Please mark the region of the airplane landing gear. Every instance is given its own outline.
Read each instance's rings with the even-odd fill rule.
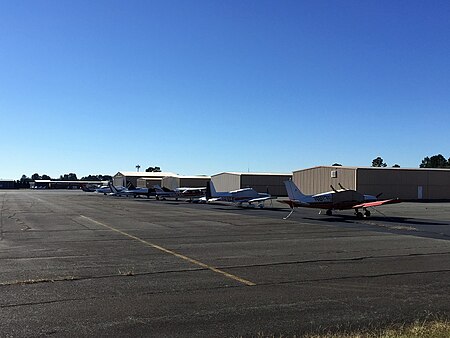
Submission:
[[[328,216],[332,216],[332,211],[333,210],[329,209],[326,211],[326,215]]]
[[[370,217],[371,214],[369,210],[365,209],[364,210],[364,216],[366,217]]]
[[[358,219],[362,219],[364,217],[362,212],[361,212],[357,209],[355,209],[355,214]]]

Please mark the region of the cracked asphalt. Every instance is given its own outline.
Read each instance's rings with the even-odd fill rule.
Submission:
[[[266,335],[290,335],[347,328],[375,327],[437,316],[448,318],[450,313],[450,203],[404,203],[377,209],[369,219],[358,220],[348,211],[330,217],[318,214],[316,210],[297,209],[287,221],[282,219],[289,211],[276,202],[268,209],[243,209],[220,204],[198,205],[182,202],[112,197],[76,191],[0,191],[0,332],[2,337],[71,336],[89,336],[230,337]]]

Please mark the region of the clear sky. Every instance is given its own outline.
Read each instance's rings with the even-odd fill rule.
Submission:
[[[91,174],[114,174],[119,171],[134,171],[137,164],[143,169],[152,166],[185,175],[214,174],[225,171],[287,172],[312,166],[338,164],[369,167],[375,157],[381,156],[389,166],[418,167],[424,157],[442,153],[447,159],[450,154],[450,1],[380,0],[293,1],[235,0],[88,1],[46,0],[39,1],[1,0],[0,5],[0,178],[19,179],[23,173],[29,176],[36,172],[54,177],[74,171],[79,177]]]

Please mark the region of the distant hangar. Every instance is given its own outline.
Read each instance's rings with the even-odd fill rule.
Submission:
[[[113,176],[113,184],[116,186],[122,186],[127,187],[131,185],[137,188],[138,184],[138,179],[152,179],[153,185],[157,184],[161,185],[161,181],[163,177],[170,176],[177,176],[177,174],[170,172],[139,172],[121,171]]]
[[[211,176],[211,179],[217,191],[230,191],[250,187],[261,193],[267,193],[267,192],[273,196],[286,196],[287,194],[284,183],[284,181],[292,179],[292,174],[284,173],[258,173],[236,172],[224,172]]]
[[[407,168],[350,167],[342,166],[318,166],[316,167],[299,170],[293,172],[293,180],[303,193],[308,194],[314,194],[332,190],[331,186],[336,189],[340,189],[339,184],[348,189],[354,189],[362,193],[367,194],[376,195],[382,193],[382,199],[397,198],[405,200],[450,200],[450,169]]]
[[[210,176],[201,175],[195,176],[186,176],[180,175],[170,172],[127,172],[118,172],[113,178],[113,184],[116,186],[126,186],[132,185],[136,187],[151,188],[155,185],[157,185],[171,189],[182,187],[206,187],[207,183],[211,179]]]

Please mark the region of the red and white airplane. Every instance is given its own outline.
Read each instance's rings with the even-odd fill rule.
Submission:
[[[337,190],[332,187],[332,191],[311,195],[304,195],[292,181],[284,181],[289,198],[289,200],[281,200],[280,202],[288,204],[292,209],[290,214],[284,219],[287,219],[292,213],[294,211],[294,207],[303,207],[325,209],[328,216],[331,216],[333,210],[355,209],[355,214],[358,218],[369,217],[371,213],[367,208],[379,206],[387,204],[399,203],[402,201],[398,199],[377,200],[381,194],[375,196],[362,194],[354,190],[346,189],[340,185],[341,189]],[[359,211],[361,208],[363,212]]]

